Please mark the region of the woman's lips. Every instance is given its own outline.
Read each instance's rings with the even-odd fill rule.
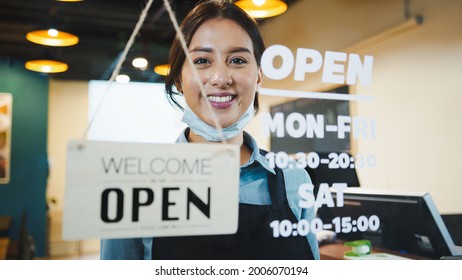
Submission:
[[[235,99],[235,95],[234,95],[228,94],[230,95],[208,95],[207,98],[212,106],[213,107],[219,109],[225,109],[229,107],[234,103]]]

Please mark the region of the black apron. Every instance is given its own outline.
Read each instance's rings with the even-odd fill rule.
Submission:
[[[169,260],[178,259],[192,260],[217,259],[227,260],[238,259],[253,259],[257,260],[270,259],[276,260],[299,259],[307,260],[314,258],[306,236],[273,237],[273,230],[269,224],[275,220],[281,221],[285,219],[290,220],[292,224],[299,222],[290,208],[287,199],[282,169],[276,168],[276,176],[268,171],[268,184],[272,205],[263,205],[239,204],[239,220],[237,233],[229,235],[216,235],[169,237],[159,237],[153,238],[152,259],[165,259]]]

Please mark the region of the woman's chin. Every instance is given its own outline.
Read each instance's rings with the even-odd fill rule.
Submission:
[[[220,118],[216,119],[211,118],[207,118],[205,121],[208,125],[213,127],[217,128],[217,122],[219,126],[220,125],[221,128],[225,128],[233,124],[227,120],[221,120]]]

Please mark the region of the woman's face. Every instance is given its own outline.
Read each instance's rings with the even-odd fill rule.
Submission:
[[[233,124],[245,113],[254,100],[256,90],[261,81],[261,73],[254,56],[252,39],[236,22],[226,19],[212,19],[202,24],[192,37],[189,47],[189,51],[200,78],[200,82],[203,86],[207,98],[211,105],[214,115],[208,110],[207,100],[202,97],[201,92],[190,65],[186,59],[182,67],[180,83],[177,87],[182,91],[189,107],[204,121],[211,126],[215,126],[214,117],[218,120],[219,124],[224,128]]]

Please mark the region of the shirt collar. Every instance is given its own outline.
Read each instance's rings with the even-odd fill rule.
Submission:
[[[181,132],[179,136],[175,142],[176,143],[189,143],[189,141],[187,139],[186,135],[189,134],[189,129],[191,128],[187,128],[182,132]]]
[[[255,162],[259,163],[261,166],[270,172],[274,174],[276,174],[274,168],[270,167],[269,162],[265,156],[261,154],[257,144],[255,140],[251,135],[244,131],[244,142],[252,151],[252,153],[250,158],[242,167],[241,165],[241,169],[246,167],[249,166]]]
[[[269,162],[264,155],[261,154],[257,144],[255,140],[251,135],[244,131],[243,133],[244,137],[244,143],[251,149],[252,153],[250,158],[245,164],[240,167],[242,171],[242,169],[247,167],[251,165],[256,162],[257,163],[270,172],[274,174],[276,174],[274,168],[270,167]],[[189,143],[187,139],[186,135],[189,134],[189,128],[186,128],[179,136],[176,141],[176,143]]]

